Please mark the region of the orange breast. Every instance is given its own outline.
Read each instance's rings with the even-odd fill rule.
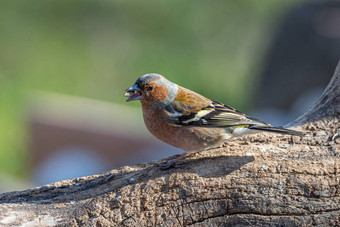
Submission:
[[[166,119],[166,115],[161,109],[155,110],[152,107],[142,103],[143,111],[143,115],[145,124],[149,131],[156,137],[164,142],[174,146],[182,149],[187,152],[196,152],[201,151],[207,148],[215,147],[219,145],[224,142],[224,138],[222,134],[223,129],[219,128],[210,128],[208,129],[203,127],[191,126],[179,126],[169,123]]]

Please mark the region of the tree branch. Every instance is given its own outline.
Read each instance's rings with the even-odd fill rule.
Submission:
[[[304,226],[311,225],[340,226],[340,145],[339,124],[340,104],[340,63],[324,93],[312,109],[289,125],[308,133],[309,137],[302,138],[272,134],[262,134],[246,136],[227,143],[224,147],[203,152],[186,160],[183,168],[164,171],[159,169],[153,162],[132,166],[125,166],[107,173],[64,181],[19,192],[11,192],[0,195],[0,226],[15,226],[25,224],[48,226],[58,225],[63,226],[118,226],[152,226],[156,225],[173,226],[181,226],[256,225]],[[110,181],[105,180],[110,174],[114,174]]]

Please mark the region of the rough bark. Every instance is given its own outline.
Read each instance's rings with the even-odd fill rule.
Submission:
[[[15,226],[25,224],[33,226],[148,226],[229,226],[234,225],[245,226],[249,225],[266,226],[340,226],[340,124],[339,120],[340,110],[340,63],[331,81],[320,99],[311,110],[290,124],[293,128],[305,131],[309,136],[302,138],[265,133],[243,137],[227,143],[224,147],[203,152],[193,157],[186,159],[183,167],[164,171],[155,166],[155,162],[132,166],[126,166],[103,174],[68,180],[19,192],[11,192],[0,195],[0,226]],[[107,182],[106,178],[111,174],[115,174]]]

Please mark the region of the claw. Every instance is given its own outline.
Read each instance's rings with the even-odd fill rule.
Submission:
[[[165,163],[157,164],[158,168],[159,166],[161,170],[166,170],[172,168],[179,168],[183,166],[184,165],[177,164],[177,160],[178,161],[188,156],[192,157],[193,156],[197,153],[191,153],[189,154],[185,153],[183,154],[173,156],[174,159],[171,161]]]
[[[176,164],[176,160],[173,160],[173,161],[162,163],[161,164],[157,164],[158,168],[159,166],[161,170],[165,170],[173,168],[178,168],[182,166],[183,165]]]
[[[117,175],[115,174],[111,174],[105,178],[105,181],[108,182],[112,180],[113,180],[113,178]]]

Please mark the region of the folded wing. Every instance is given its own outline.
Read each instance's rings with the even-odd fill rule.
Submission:
[[[169,118],[170,122],[177,125],[188,126],[200,126],[221,127],[225,128],[226,127],[239,126],[248,127],[254,125],[270,125],[268,124],[253,118],[249,117],[235,109],[218,102],[213,101],[208,105],[198,110],[191,108],[190,105],[186,105],[180,102],[175,102],[169,105],[167,109],[170,117]]]

